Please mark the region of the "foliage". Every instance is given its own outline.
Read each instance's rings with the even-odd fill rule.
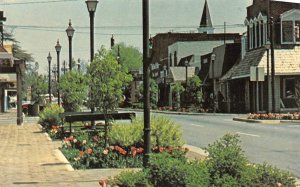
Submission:
[[[117,58],[118,54],[118,47],[120,55],[119,58],[120,64],[124,67],[129,70],[138,69],[142,67],[142,55],[138,49],[132,46],[128,46],[124,43],[119,43],[112,48],[112,52],[115,58]]]
[[[31,54],[28,53],[24,50],[23,50],[19,44],[19,43],[14,37],[12,33],[4,32],[4,41],[14,42],[13,43],[13,56],[16,58],[21,59],[27,62],[34,61],[34,59]]]
[[[271,186],[276,186],[280,183],[282,186],[293,187],[295,186],[295,179],[292,175],[291,173],[282,170],[270,165],[264,163],[262,164],[252,165],[248,166],[248,172],[247,170],[243,176],[244,178],[248,179],[246,180],[244,179],[243,183],[246,184],[243,186],[260,186],[264,187]]]
[[[90,75],[89,80],[91,91],[91,97],[89,103],[89,107],[92,108],[96,107],[100,111],[104,112],[105,114],[110,110],[115,110],[121,100],[123,95],[122,88],[126,85],[132,80],[132,76],[128,73],[126,69],[121,67],[112,53],[107,51],[102,47],[95,56],[93,61],[88,69],[88,74]]]
[[[182,130],[179,125],[175,123],[168,118],[160,116],[152,116],[150,121],[151,125],[151,143],[152,147],[168,147],[166,146],[175,147],[180,147],[183,145]]]
[[[46,94],[48,90],[47,79],[45,76],[39,75],[33,81],[31,86],[32,90],[31,92],[32,96],[31,100],[34,101],[39,104],[44,104],[44,97],[41,96],[45,94]]]
[[[208,186],[209,178],[208,170],[203,163],[199,162],[194,162],[188,163],[172,157],[171,155],[164,153],[158,154],[151,155],[148,171],[149,175],[148,174],[149,179],[154,186],[161,187],[184,186]]]
[[[110,144],[115,145],[122,146],[120,147],[128,148],[131,146],[142,146],[143,128],[143,126],[140,120],[134,119],[132,123],[130,125],[127,123],[122,124],[122,123],[113,125],[111,130],[108,135]]]
[[[174,95],[175,93],[175,99],[176,107],[179,108],[180,106],[180,97],[181,93],[185,90],[184,87],[179,83],[177,82],[171,86],[172,92]]]
[[[157,107],[158,89],[158,85],[154,79],[150,79],[149,85],[150,85],[149,91],[150,93],[150,102],[152,109],[156,109]],[[143,93],[144,87],[143,83],[139,85],[139,89],[140,95],[144,95]],[[140,102],[143,102],[144,98],[142,96],[140,99]]]
[[[206,149],[209,153],[208,159],[206,160],[206,164],[208,168],[210,175],[210,186],[226,186],[230,187],[235,186],[252,187],[261,186],[265,187],[270,186],[276,186],[278,182],[285,186],[295,186],[295,180],[291,174],[266,164],[251,165],[246,158],[239,144],[240,142],[238,135],[226,134],[219,140],[210,145]]]
[[[143,186],[148,187],[153,186],[149,184],[149,182],[147,178],[147,173],[142,171],[134,172],[136,171],[125,171],[120,173],[122,174],[118,175],[117,182],[118,186],[123,187],[133,187],[145,185]]]
[[[78,111],[80,110],[80,106],[84,105],[83,104],[84,99],[87,98],[87,80],[85,76],[80,73],[76,71],[69,71],[61,77],[59,85],[59,89],[60,89],[62,94],[62,98],[64,105],[63,105],[66,112],[73,112]]]
[[[50,128],[54,125],[59,125],[61,124],[61,120],[59,116],[59,113],[63,113],[64,111],[64,109],[58,105],[56,104],[50,104],[46,106],[43,111],[39,113],[39,123],[47,129],[52,129]]]
[[[198,105],[200,104],[200,102],[199,98],[202,98],[201,86],[202,82],[198,76],[196,75],[192,77],[191,77],[188,82],[187,90],[186,90],[189,95],[190,102]]]
[[[179,125],[176,124],[169,119],[161,116],[156,117],[151,115],[151,148],[160,147],[180,147],[183,145],[182,132]],[[144,123],[142,118],[138,118],[133,121],[131,125],[125,124],[119,124],[121,125],[115,124],[109,133],[109,139],[110,143],[114,145],[118,145],[126,148],[130,146],[139,146],[143,145],[143,131]]]
[[[220,178],[221,178],[227,174],[236,179],[240,180],[242,173],[248,162],[239,144],[240,143],[239,136],[235,134],[226,134],[219,140],[218,140],[212,144],[209,144],[206,150],[209,154],[207,161],[207,165],[211,176],[211,185],[217,185]]]
[[[294,112],[296,113],[292,113],[282,114],[276,113],[260,114],[254,114],[256,113],[252,114],[248,114],[248,119],[265,120],[299,120],[300,118],[300,113],[298,112]]]

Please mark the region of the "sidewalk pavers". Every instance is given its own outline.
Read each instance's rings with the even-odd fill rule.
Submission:
[[[50,141],[45,134],[41,130],[40,126],[37,124],[27,124],[22,126],[12,125],[0,125],[0,174],[0,186],[6,187],[9,186],[53,186],[57,187],[62,186],[95,186],[99,186],[98,181],[100,179],[119,174],[123,170],[113,169],[86,170],[74,171],[70,171],[70,165],[65,160],[60,158],[57,153],[61,142]]]

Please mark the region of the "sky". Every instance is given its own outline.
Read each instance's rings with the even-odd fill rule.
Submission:
[[[61,64],[64,60],[68,61],[68,39],[65,31],[68,26],[70,18],[75,31],[73,39],[73,56],[76,60],[79,58],[85,62],[89,61],[90,48],[89,29],[89,16],[85,2],[85,0],[0,0],[0,9],[8,20],[4,23],[4,27],[8,32],[12,32],[24,50],[32,54],[36,61],[39,62],[41,73],[46,73],[48,64],[47,59],[49,51],[52,57],[52,64],[56,62],[56,57],[55,46],[58,38],[62,46],[61,57]],[[108,49],[110,46],[110,39],[113,33],[115,39],[115,43],[121,42],[136,47],[142,52],[142,0],[99,0],[95,16],[95,49],[99,49],[102,44]],[[171,32],[196,32],[197,27],[199,26],[205,0],[150,0],[150,31],[152,37],[158,33]],[[216,28],[215,33],[223,32],[224,21],[228,27],[226,32],[236,32],[241,33],[246,31],[245,27],[241,26],[244,22],[246,15],[246,7],[252,4],[252,0],[207,0],[209,7],[213,24]]]

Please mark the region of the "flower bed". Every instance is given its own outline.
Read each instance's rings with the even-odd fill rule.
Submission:
[[[298,113],[293,113],[281,114],[277,113],[261,114],[251,114],[251,112],[248,116],[248,119],[263,120],[300,120],[300,112],[296,112]]]

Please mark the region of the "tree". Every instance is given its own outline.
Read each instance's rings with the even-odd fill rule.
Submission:
[[[90,93],[90,98],[88,104],[90,108],[95,108],[99,111],[103,112],[105,116],[105,140],[107,145],[108,120],[107,115],[109,111],[114,111],[120,102],[123,98],[123,88],[132,80],[132,76],[119,64],[114,56],[111,51],[107,51],[102,47],[95,56],[93,61],[88,68],[89,81]]]
[[[112,48],[112,53],[117,60],[118,54],[118,47],[120,55],[119,58],[120,64],[129,70],[138,69],[142,67],[142,55],[140,51],[136,48],[132,46],[127,46],[123,43],[119,43]]]
[[[17,41],[14,37],[12,33],[10,33],[4,32],[4,41],[8,41],[13,43],[13,56],[16,58],[24,60],[26,62],[33,62],[34,60],[34,59],[31,54],[27,53],[25,50],[23,50],[19,44],[21,43]]]
[[[87,78],[82,74],[76,71],[69,71],[61,77],[59,84],[59,88],[62,94],[63,106],[66,112],[73,112],[78,111],[80,110],[80,106],[82,106],[84,101],[87,97],[88,86],[87,83]]]
[[[150,90],[149,88],[150,96],[150,101],[151,107],[152,109],[156,109],[157,108],[158,92],[158,85],[154,79],[150,79]],[[143,84],[144,83],[140,84],[139,91],[140,94],[138,95],[143,95]],[[143,102],[141,101],[145,98],[140,98],[140,102]]]
[[[41,96],[47,93],[48,86],[47,82],[47,78],[46,76],[38,75],[37,74],[36,79],[34,79],[31,86],[32,90],[32,101],[35,101],[35,103],[40,104],[44,104],[44,98]]]
[[[180,108],[180,96],[182,92],[184,92],[185,89],[184,88],[181,84],[181,83],[176,82],[176,83],[171,86],[172,92],[174,95],[175,93],[175,97],[176,107],[179,108]]]
[[[196,75],[195,75],[189,79],[187,87],[187,90],[186,90],[189,94],[189,98],[191,103],[199,105],[201,101],[199,98],[202,98],[202,94],[201,87],[200,87],[202,83],[202,82],[198,76]]]

